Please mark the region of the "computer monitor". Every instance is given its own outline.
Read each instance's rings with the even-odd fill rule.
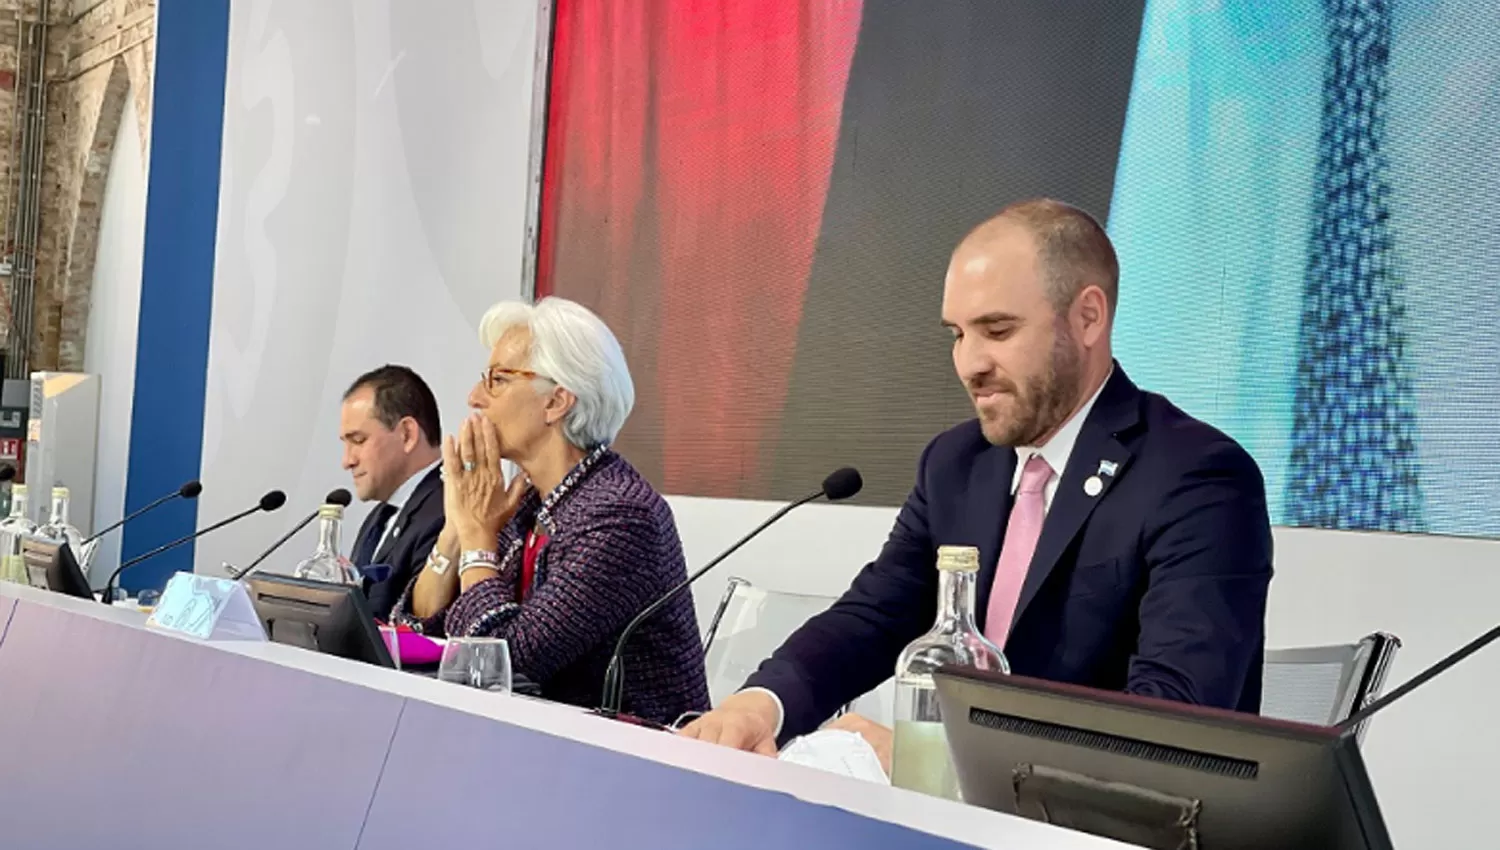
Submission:
[[[245,581],[256,611],[271,641],[387,667],[394,665],[360,587],[257,572]]]
[[[42,539],[28,538],[22,543],[22,558],[31,586],[93,601],[94,594],[71,548],[66,542],[56,543]]]
[[[1147,847],[1202,847],[1217,850],[1392,850],[1392,845],[1352,732],[1015,676],[945,666],[934,675],[945,730],[965,802]]]

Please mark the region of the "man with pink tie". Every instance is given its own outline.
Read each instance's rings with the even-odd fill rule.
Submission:
[[[735,694],[684,730],[684,735],[769,755],[788,739],[814,730],[844,704],[891,677],[900,650],[932,625],[936,605],[936,549],[943,545],[976,545],[982,554],[976,604],[979,626],[1003,651],[1017,674],[1249,712],[1259,711],[1266,597],[1272,570],[1272,544],[1263,479],[1255,462],[1234,440],[1132,383],[1112,357],[1110,336],[1118,290],[1118,264],[1107,234],[1089,214],[1057,201],[1042,199],[1015,203],[967,235],[952,257],[944,286],[943,323],[953,334],[953,362],[976,407],[977,417],[936,437],[922,453],[914,486],[881,553],[829,610],[805,623]],[[878,740],[884,731],[859,718],[843,718],[840,723]]]

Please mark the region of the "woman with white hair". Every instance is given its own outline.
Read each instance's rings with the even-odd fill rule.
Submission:
[[[608,327],[587,308],[557,297],[535,303],[497,303],[483,318],[479,333],[491,356],[468,400],[473,412],[443,446],[445,524],[437,545],[397,606],[398,618],[429,634],[506,638],[514,670],[538,685],[547,699],[590,707],[599,705],[607,663],[624,625],[687,575],[676,524],[665,501],[629,463],[609,448],[633,408],[634,388],[621,348]],[[709,708],[704,659],[692,598],[685,592],[644,624],[626,647],[623,711],[666,724],[685,713]],[[501,459],[511,461],[522,470],[507,489],[502,476]]]

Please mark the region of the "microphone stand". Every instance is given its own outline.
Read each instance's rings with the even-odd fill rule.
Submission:
[[[114,583],[125,569],[189,542],[203,535],[263,510],[260,504],[189,535],[177,539],[141,555],[124,562],[111,574],[103,589],[101,597],[105,604],[112,604],[110,597]]]
[[[610,718],[635,720],[624,715],[620,711],[623,698],[623,656],[626,643],[638,627],[699,578],[792,510],[826,495],[824,489],[820,490],[784,506],[707,564],[692,573],[636,616],[623,630],[617,642],[606,672],[600,706],[596,713]]]
[[[319,511],[314,511],[308,515],[257,557],[246,567],[238,569],[231,568],[228,572],[229,578],[236,581],[246,578],[256,571],[261,563],[319,516]]]
[[[1344,731],[1357,730],[1359,725],[1384,708],[1500,638],[1500,626],[1497,626],[1451,653],[1391,692],[1360,709],[1336,726]]]
[[[126,523],[174,499],[183,498],[182,493],[178,491],[166,495],[155,500],[143,507],[125,516],[121,519],[81,541],[81,545],[85,545],[101,538],[106,534],[122,526]]]

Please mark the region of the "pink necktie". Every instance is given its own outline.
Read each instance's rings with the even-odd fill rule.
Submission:
[[[1027,462],[1023,470],[1010,516],[987,608],[985,635],[997,646],[1003,649],[1006,643],[1023,584],[1033,558],[1045,517],[1045,488],[1054,473],[1041,454],[1034,454]]]

